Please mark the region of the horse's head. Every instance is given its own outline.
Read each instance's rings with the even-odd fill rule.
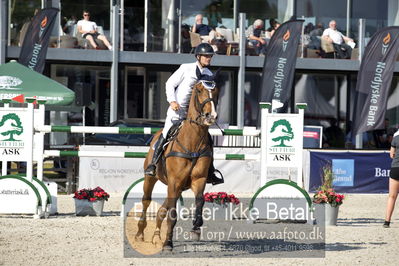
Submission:
[[[216,122],[217,114],[216,109],[218,98],[219,89],[217,88],[215,80],[217,73],[214,76],[202,75],[197,67],[197,83],[194,85],[190,102],[189,114],[188,115],[190,119],[196,122],[201,125],[210,126]]]

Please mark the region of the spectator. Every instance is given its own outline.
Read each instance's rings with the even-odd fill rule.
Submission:
[[[315,28],[309,32],[310,41],[307,48],[319,50],[321,49],[321,39],[320,39],[322,35],[324,30],[322,29],[324,28],[322,23],[317,23]]]
[[[274,24],[274,26],[271,32],[270,33],[270,37],[273,36],[273,35],[278,28],[279,28],[281,24],[277,22]]]
[[[74,33],[74,27],[75,27],[77,22],[77,18],[76,17],[72,15],[69,19],[65,17],[64,18],[65,23],[62,28],[65,34],[73,35]]]
[[[261,37],[261,35],[264,25],[263,21],[260,19],[258,19],[254,21],[253,25],[249,26],[246,32],[246,35],[249,41],[249,43],[251,43],[255,49],[257,55],[265,55],[266,53],[266,44],[267,44],[265,39]]]
[[[326,128],[324,134],[326,142],[324,146],[324,147],[333,148],[344,148],[345,146],[345,136],[341,128],[339,128],[337,119],[331,117],[330,122],[330,127]]]
[[[211,28],[216,29],[217,26],[218,28],[218,24],[222,24],[222,17],[220,13],[216,4],[214,3],[213,3],[209,6],[209,10],[207,15],[208,23],[208,24]]]
[[[273,18],[269,19],[269,21],[270,27],[266,29],[267,32],[271,32],[274,28],[275,24],[278,23],[274,18]]]
[[[87,11],[83,11],[83,20],[78,21],[77,25],[78,29],[78,30],[82,35],[82,37],[88,40],[93,48],[95,49],[99,49],[99,48],[95,40],[98,39],[104,42],[104,44],[109,48],[107,49],[112,50],[112,46],[104,35],[98,33],[97,30],[97,25],[94,21],[90,21],[90,13]]]
[[[390,223],[399,191],[399,153],[396,151],[399,147],[399,136],[395,133],[391,144],[390,151],[390,158],[393,159],[391,165],[389,184],[389,193],[386,207],[386,211],[385,220],[383,226],[385,228],[390,228]]]
[[[349,43],[354,44],[354,40],[344,35],[339,31],[337,30],[336,25],[336,21],[332,19],[329,23],[329,28],[325,29],[322,36],[326,41],[333,44],[336,54],[337,52],[338,58],[347,59],[351,58],[352,47],[346,43],[345,42]]]
[[[192,32],[198,33],[201,37],[202,42],[211,44],[216,53],[218,49],[216,45],[216,37],[220,35],[208,25],[204,24],[203,23],[203,16],[202,14],[198,14],[195,18],[195,23],[192,28]]]
[[[189,53],[190,52],[192,48],[190,42],[190,33],[189,35],[190,30],[190,26],[186,24],[182,24],[181,28],[182,44],[181,48],[181,52],[185,53]]]
[[[203,39],[210,43],[214,38],[216,33],[209,25],[203,24],[203,18],[202,14],[198,14],[195,18],[195,23],[192,28],[192,32],[198,33]]]
[[[314,27],[313,23],[309,22],[304,28],[304,33],[306,34],[310,34],[311,31],[314,30],[315,27]]]
[[[390,148],[394,132],[394,130],[390,129],[389,126],[389,119],[386,118],[384,124],[384,128],[382,129],[378,129],[373,131],[373,134],[376,145],[376,147],[382,149],[386,149]]]
[[[271,19],[269,19],[269,21],[270,27],[266,29],[265,34],[266,38],[270,39],[272,34],[270,33],[275,30],[275,28],[276,24],[280,24],[273,18]]]

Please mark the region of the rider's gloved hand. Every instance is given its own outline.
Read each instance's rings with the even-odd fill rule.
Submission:
[[[180,108],[179,104],[175,101],[171,101],[173,102],[170,102],[170,106],[172,109],[172,110],[176,111],[180,109]]]

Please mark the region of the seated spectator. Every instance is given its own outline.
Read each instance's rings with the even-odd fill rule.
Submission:
[[[216,4],[214,3],[213,3],[209,6],[209,10],[207,14],[208,24],[208,25],[214,29],[216,29],[217,26],[218,28],[218,24],[222,24],[222,18],[221,13],[216,9],[218,8]]]
[[[198,33],[201,37],[202,42],[203,42],[211,44],[215,52],[219,51],[218,50],[216,43],[216,38],[221,36],[220,35],[219,33],[218,33],[209,26],[205,24],[203,24],[203,18],[202,14],[198,14],[195,18],[195,23],[193,26],[191,31],[195,33]]]
[[[353,43],[354,45],[354,40],[344,35],[339,31],[337,30],[336,26],[336,22],[337,21],[333,20],[329,22],[329,28],[325,29],[323,33],[322,38],[323,38],[330,43],[332,43],[337,54],[338,58],[346,59],[350,59],[352,50],[352,47],[346,43],[344,42]]]
[[[93,48],[95,49],[99,49],[98,45],[95,40],[98,39],[104,42],[104,44],[109,48],[107,49],[112,50],[112,46],[104,35],[98,33],[97,30],[97,24],[94,22],[89,20],[90,18],[90,14],[88,11],[84,11],[83,14],[83,20],[79,20],[77,24],[78,30],[82,35],[82,37],[88,40]]]
[[[64,18],[65,23],[63,24],[62,28],[65,34],[73,35],[73,30],[75,25],[77,21],[76,17],[75,16],[71,16],[69,19],[65,17]]]
[[[181,47],[181,52],[185,53],[189,53],[190,52],[192,48],[190,42],[190,26],[186,24],[182,24],[181,29],[182,42]]]
[[[249,26],[246,32],[246,35],[249,42],[250,43],[255,47],[255,50],[257,55],[265,55],[266,53],[266,44],[267,44],[265,39],[261,37],[262,30],[264,26],[264,22],[260,19],[258,19],[254,21],[253,25]]]
[[[307,48],[319,50],[321,49],[321,39],[320,39],[322,35],[324,30],[322,29],[324,28],[322,23],[317,23],[315,28],[309,32],[310,41]]]
[[[216,35],[216,31],[213,30],[209,25],[203,24],[203,18],[202,14],[198,14],[195,18],[195,23],[192,28],[192,32],[198,33],[200,35],[204,42],[206,42],[210,43],[215,39]]]
[[[269,21],[270,27],[266,29],[266,32],[270,32],[269,33],[273,30],[276,23],[279,23],[273,18],[269,19]]]
[[[279,28],[281,24],[277,22],[274,24],[274,26],[270,33],[270,37],[273,36],[273,35],[278,28]]]

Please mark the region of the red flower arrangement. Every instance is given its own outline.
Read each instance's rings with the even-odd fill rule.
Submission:
[[[86,199],[91,202],[93,202],[99,200],[105,200],[107,201],[110,196],[107,192],[105,192],[101,187],[97,187],[93,189],[82,189],[74,193],[73,199],[74,198],[75,198],[79,200],[83,200]]]
[[[214,203],[220,205],[225,205],[229,203],[231,203],[237,205],[240,203],[239,199],[235,197],[235,195],[234,194],[230,194],[230,195],[225,192],[209,192],[211,193],[206,193],[204,194],[204,198],[206,202]]]
[[[339,206],[343,203],[343,199],[346,197],[342,194],[339,194],[334,191],[333,186],[333,180],[334,178],[332,170],[330,165],[327,165],[322,168],[323,173],[322,174],[322,184],[318,189],[314,195],[313,198],[313,202],[317,204],[329,203],[332,207],[335,207]]]
[[[315,203],[321,204],[319,203],[329,203],[333,208],[342,204],[345,197],[343,194],[339,194],[335,192],[333,188],[330,188],[326,190],[318,190],[314,196],[313,201]]]

